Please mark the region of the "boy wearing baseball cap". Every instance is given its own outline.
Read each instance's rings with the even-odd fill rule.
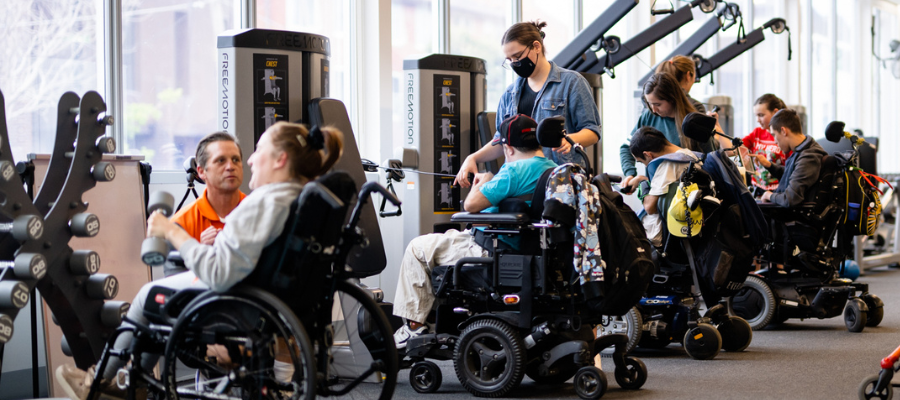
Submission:
[[[476,242],[473,231],[459,231],[451,229],[441,234],[429,234],[415,238],[408,245],[402,260],[397,289],[394,301],[394,314],[407,320],[406,324],[395,333],[394,338],[398,348],[405,348],[408,340],[426,332],[427,328],[424,323],[435,301],[430,278],[433,266],[451,264],[464,257],[486,257],[489,253]],[[520,114],[508,118],[499,125],[499,136],[490,144],[503,147],[505,162],[496,175],[487,172],[477,174],[463,206],[467,212],[497,212],[501,200],[532,194],[545,188],[536,188],[537,182],[545,170],[556,167],[555,163],[545,158],[536,136],[537,123],[528,116]],[[518,243],[507,241],[508,245],[515,247]]]

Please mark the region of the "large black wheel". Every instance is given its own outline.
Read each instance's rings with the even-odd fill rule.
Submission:
[[[752,343],[753,333],[751,327],[747,321],[740,317],[730,315],[728,320],[721,323],[716,327],[722,338],[722,349],[731,352],[739,352],[744,350]]]
[[[694,359],[701,360],[708,360],[714,358],[720,351],[722,344],[722,337],[716,328],[709,324],[705,323],[699,323],[696,327],[687,331],[684,337],[683,345],[688,355]]]
[[[338,281],[335,287],[331,316],[332,337],[317,337],[317,370],[324,375],[324,380],[319,382],[317,393],[321,396],[340,399],[371,399],[388,400],[392,398],[396,386],[399,361],[396,346],[393,340],[393,331],[387,318],[381,309],[368,293],[354,283],[346,281]]]
[[[626,353],[631,352],[641,340],[642,330],[642,319],[640,311],[635,306],[622,316],[601,316],[601,322],[597,327],[597,337],[613,334],[624,334],[629,338],[626,346]]]
[[[518,333],[506,323],[495,319],[482,319],[472,323],[464,329],[454,350],[454,366],[457,377],[465,389],[477,397],[501,397],[520,384],[524,374],[524,366],[526,358],[526,350]]]
[[[608,387],[607,379],[604,373],[598,368],[594,366],[585,366],[578,370],[574,378],[574,383],[576,394],[582,399],[599,399],[604,395]]]
[[[877,296],[870,293],[865,293],[859,297],[865,302],[868,309],[866,326],[871,327],[877,326],[882,322],[884,315],[884,302]]]
[[[442,373],[440,369],[435,363],[428,361],[421,361],[414,364],[411,368],[409,374],[409,381],[414,390],[419,393],[434,393],[440,388],[442,381]]]
[[[623,389],[636,390],[642,387],[647,380],[648,372],[644,363],[638,358],[631,356],[627,356],[625,359],[625,364],[624,368],[615,368],[615,379],[618,385]]]
[[[225,294],[212,294],[199,297],[188,306],[174,326],[166,345],[163,377],[168,399],[212,397],[222,399],[314,399],[316,371],[312,346],[304,329],[294,314],[275,296],[257,289],[246,288]],[[288,364],[287,368],[292,377],[285,379],[276,376],[276,362]],[[194,382],[198,375],[206,378]],[[201,370],[201,374],[194,374],[194,369]]]
[[[749,276],[745,281],[742,288],[727,301],[728,308],[731,315],[739,316],[747,321],[753,330],[758,330],[762,329],[772,322],[777,310],[777,305],[774,294],[769,286],[761,279],[755,276]]]
[[[881,390],[876,390],[879,378],[878,374],[867,377],[861,382],[858,388],[858,395],[860,400],[869,400],[873,399],[888,400],[892,399],[893,393],[893,386],[889,383]]]
[[[849,332],[860,332],[865,328],[867,321],[867,317],[866,312],[862,311],[866,304],[860,298],[851,298],[847,303],[844,310],[844,321]]]

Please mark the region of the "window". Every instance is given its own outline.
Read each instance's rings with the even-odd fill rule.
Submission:
[[[544,29],[545,35],[544,42],[548,59],[552,60],[565,46],[569,44],[574,36],[574,30],[572,26],[574,19],[574,3],[571,1],[561,1],[551,2],[536,0],[522,0],[522,9],[523,21],[533,21],[538,20],[546,22],[547,26]]]
[[[895,127],[900,126],[900,115],[897,111],[900,107],[900,59],[895,58],[900,54],[900,49],[892,54],[889,47],[890,40],[900,40],[897,11],[879,8],[874,10],[875,18],[875,48],[878,55],[883,58],[893,58],[883,66],[880,62],[873,62],[873,70],[875,86],[874,90],[876,123],[874,125],[876,132],[864,132],[868,135],[879,137],[879,159],[878,170],[880,174],[900,172],[900,159],[892,155],[892,150],[886,150],[900,148],[900,138]]]
[[[837,1],[837,29],[835,61],[836,71],[835,89],[837,95],[835,99],[837,103],[837,115],[833,115],[831,119],[837,119],[845,122],[850,129],[858,128],[860,123],[858,106],[860,93],[860,87],[854,83],[859,82],[858,73],[860,58],[868,56],[867,52],[860,54],[858,33],[865,31],[864,27],[858,26],[858,3],[849,1]],[[812,131],[813,137],[820,137],[824,135],[824,131]]]
[[[16,160],[24,160],[27,153],[48,153],[52,151],[56,132],[58,99],[66,92],[72,91],[80,96],[91,89],[103,93],[103,71],[100,61],[102,57],[102,35],[98,22],[103,11],[98,7],[99,2],[91,0],[18,0],[0,2],[0,61],[0,87],[5,99],[6,122],[13,155]]]
[[[501,48],[502,35],[511,24],[509,18],[511,8],[509,0],[484,0],[477,2],[455,0],[450,2],[450,54],[476,57],[485,60],[487,69],[487,93],[486,106],[488,110],[495,110],[501,96],[507,87],[512,81],[512,73],[504,69],[501,65],[505,58]]]
[[[121,146],[125,154],[142,154],[155,170],[180,170],[184,158],[192,155],[198,141],[217,128],[216,99],[216,81],[210,77],[210,66],[216,64],[216,36],[223,31],[235,28],[233,0],[180,1],[170,0],[123,1],[123,32],[124,130],[125,142]]]
[[[731,134],[742,137],[749,132],[754,119],[749,118],[749,103],[753,101],[747,99],[751,94],[746,92],[744,79],[747,70],[744,66],[748,63],[746,57],[748,53],[744,53],[725,64],[713,72],[718,93],[730,97],[734,112],[733,127]],[[737,34],[738,24],[725,32],[720,32],[716,37],[719,51],[732,44],[737,40]],[[746,32],[754,30],[751,20],[744,20]],[[749,2],[736,2],[742,10],[746,10]],[[714,54],[710,54],[705,57],[710,58]]]
[[[788,102],[784,77],[784,66],[786,62],[786,54],[781,53],[782,47],[778,44],[786,41],[786,33],[777,36],[769,30],[765,31],[766,40],[752,49],[753,59],[753,91],[748,97],[748,102],[755,102],[756,99],[764,94],[769,93],[776,95],[784,101]],[[761,26],[772,18],[781,17],[776,2],[782,0],[757,0],[752,3],[753,11],[753,22],[751,30]],[[749,128],[755,128],[755,117],[748,122]],[[740,137],[749,132],[740,131],[734,133]],[[753,103],[749,103],[747,111],[752,111]],[[795,58],[792,63],[799,62]]]
[[[394,108],[392,114],[393,127],[395,132],[403,131],[406,114],[406,92],[404,91],[403,64],[404,59],[414,59],[423,57],[432,53],[432,40],[436,30],[433,25],[434,19],[432,13],[431,0],[392,0],[391,5],[392,76],[393,100]]]
[[[834,108],[834,77],[833,73],[834,57],[833,45],[830,33],[830,24],[833,17],[831,4],[810,7],[811,29],[810,43],[812,54],[810,75],[812,80],[810,106],[808,110],[808,129],[815,136],[824,132],[827,123],[834,118],[833,112]]]

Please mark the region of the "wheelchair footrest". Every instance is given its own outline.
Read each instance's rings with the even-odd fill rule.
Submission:
[[[587,342],[578,340],[565,342],[560,344],[547,351],[542,354],[543,363],[538,366],[538,372],[540,376],[549,376],[554,375],[554,365],[560,362],[565,362],[567,358],[572,364],[580,367],[586,365],[593,364],[593,358],[591,353],[590,346]]]
[[[840,315],[843,311],[845,305],[853,288],[850,286],[828,287],[826,286],[819,289],[810,306],[815,316],[821,319],[834,317]]]
[[[410,339],[407,344],[405,356],[411,358],[426,358],[440,360],[447,360],[452,359],[454,350],[458,337],[450,334],[424,334]]]

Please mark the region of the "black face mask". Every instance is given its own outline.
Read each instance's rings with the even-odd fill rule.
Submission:
[[[532,75],[537,65],[529,59],[527,53],[522,59],[516,62],[509,64],[514,72],[521,77],[526,79]]]

